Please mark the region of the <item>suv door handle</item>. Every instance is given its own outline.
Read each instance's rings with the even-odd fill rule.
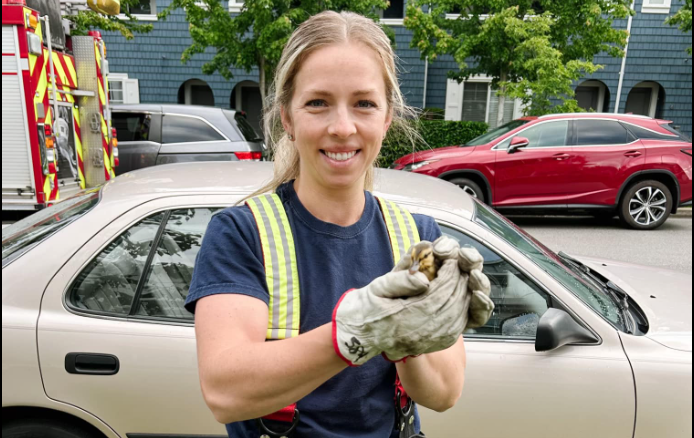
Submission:
[[[638,157],[639,157],[643,154],[639,151],[630,151],[623,154],[627,157],[633,158]]]
[[[564,153],[554,154],[553,158],[559,161],[565,160],[571,157],[569,156],[571,155]]]
[[[65,358],[65,368],[67,372],[71,374],[92,375],[114,375],[118,373],[120,366],[118,358],[114,355],[86,353],[68,353]]]

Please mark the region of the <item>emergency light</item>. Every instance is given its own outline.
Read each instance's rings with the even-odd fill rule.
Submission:
[[[27,0],[2,0],[2,5],[14,5],[27,6],[26,1]]]

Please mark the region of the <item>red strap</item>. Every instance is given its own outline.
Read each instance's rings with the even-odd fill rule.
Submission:
[[[288,406],[277,412],[273,414],[263,417],[263,419],[274,421],[284,422],[292,424],[295,416],[297,404],[292,405]]]
[[[401,381],[399,377],[400,376],[396,374],[395,391],[395,401],[397,404],[397,400],[398,392],[399,392],[401,396],[400,401],[402,410],[403,409],[407,408],[409,398]]]

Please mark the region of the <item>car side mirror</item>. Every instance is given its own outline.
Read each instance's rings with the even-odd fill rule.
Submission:
[[[508,149],[508,154],[513,154],[517,152],[521,149],[529,146],[530,142],[527,138],[521,137],[514,137],[512,140]]]
[[[535,349],[538,352],[548,352],[569,344],[580,343],[595,343],[600,342],[598,338],[578,323],[566,312],[562,310],[550,308],[541,318],[538,326],[536,338]]]

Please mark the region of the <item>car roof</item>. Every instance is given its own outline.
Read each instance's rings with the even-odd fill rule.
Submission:
[[[208,194],[231,194],[248,195],[259,189],[271,179],[273,171],[273,162],[197,162],[155,166],[123,174],[115,179],[106,183],[102,191],[102,202],[118,202],[136,197],[154,199],[173,195]],[[395,202],[406,204],[413,204],[455,213],[467,219],[472,219],[475,210],[474,201],[456,186],[440,179],[407,172],[384,169],[377,169],[375,177],[375,187],[374,194],[383,196]]]
[[[626,121],[634,123],[639,122],[651,122],[656,121],[665,123],[668,121],[659,120],[646,116],[631,114],[601,113],[591,112],[584,113],[576,113],[554,114],[550,114],[536,118],[539,120],[543,120],[564,119],[568,118],[575,119],[606,119]]]
[[[122,111],[139,111],[157,113],[174,113],[186,115],[196,115],[200,116],[212,114],[220,114],[224,111],[234,114],[237,111],[219,108],[215,107],[177,104],[116,104],[111,106],[115,112]]]

